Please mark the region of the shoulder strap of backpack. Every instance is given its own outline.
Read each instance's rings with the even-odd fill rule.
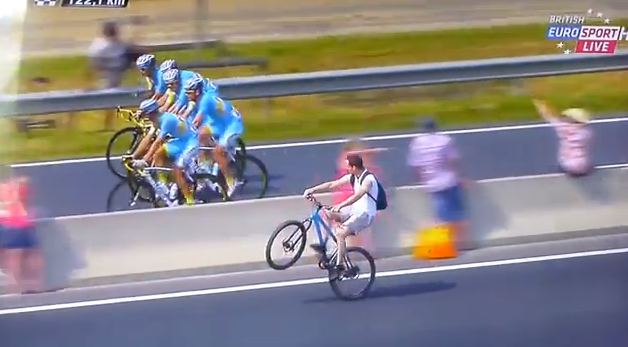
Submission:
[[[372,175],[375,179],[377,184],[377,180],[373,173],[367,171],[365,174],[363,174],[360,180],[360,185],[362,184],[364,180],[367,176]],[[367,191],[366,194],[373,200],[377,203],[377,199],[375,198]]]

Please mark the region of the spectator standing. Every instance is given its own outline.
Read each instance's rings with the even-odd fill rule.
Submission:
[[[27,198],[28,194],[27,180],[23,178],[13,178],[0,184],[0,246],[3,250],[3,263],[7,279],[7,288],[9,292],[15,292],[30,293],[42,291],[43,271],[43,258],[38,246],[37,238],[32,221],[29,219]]]
[[[115,22],[109,21],[104,23],[101,36],[96,38],[92,43],[88,50],[89,65],[88,78],[92,84],[96,84],[97,89],[112,89],[119,88],[122,84],[124,72],[128,70],[129,68],[140,53],[141,49],[129,43],[122,41],[119,35],[118,25]],[[112,129],[115,112],[112,110],[108,110],[105,115],[104,130],[108,131]]]
[[[559,140],[558,153],[558,161],[560,169],[567,174],[574,177],[583,176],[592,171],[593,166],[590,161],[590,148],[593,136],[591,128],[588,124],[590,119],[589,113],[583,109],[575,108],[564,110],[560,115],[556,115],[554,111],[544,102],[539,100],[533,100],[534,104],[539,114],[549,123],[554,127]]]
[[[338,158],[337,163],[336,178],[339,179],[347,174],[346,159],[348,155],[358,155],[362,157],[364,165],[368,170],[376,175],[376,177],[382,177],[380,168],[375,163],[374,154],[387,150],[384,148],[366,148],[360,140],[352,139],[345,143]],[[352,236],[347,240],[350,246],[359,246],[365,248],[371,252],[373,252],[372,232],[371,228],[368,228],[357,235]],[[333,195],[333,204],[340,204],[354,194],[354,189],[349,183],[336,189]]]
[[[458,165],[459,155],[453,140],[450,136],[437,132],[437,125],[432,119],[421,121],[422,133],[412,140],[410,144],[407,162],[409,166],[413,168],[418,175],[419,181],[425,188],[430,195],[433,211],[438,225],[446,225],[452,229],[457,246],[461,248],[461,242],[467,241],[467,212],[464,193],[463,180],[460,174]]]

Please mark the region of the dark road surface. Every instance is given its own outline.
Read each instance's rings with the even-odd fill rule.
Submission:
[[[623,248],[613,255],[606,251],[569,258],[464,268],[464,264],[477,263],[473,256],[459,259],[461,265],[413,274],[399,273],[377,279],[376,286],[370,298],[353,303],[339,302],[333,297],[327,284],[277,285],[273,288],[240,290],[174,298],[37,312],[8,314],[0,310],[0,335],[5,346],[53,347],[232,346],[344,346],[383,347],[448,346],[515,347],[545,346],[568,347],[625,347],[628,336],[628,248]],[[598,250],[610,245],[626,247],[628,236],[621,236],[498,248],[482,251],[485,259],[504,259],[533,254],[561,254],[567,251]],[[253,282],[263,276],[268,280],[280,272],[265,272],[269,276],[258,273],[244,274],[195,281],[200,288],[202,282],[219,285],[220,280],[234,283],[246,276]],[[419,264],[406,258],[383,262],[381,274],[386,274],[386,269],[413,269]],[[83,292],[78,290],[67,297],[76,300]],[[162,285],[172,287],[183,284],[174,281]],[[9,301],[0,299],[0,304],[11,305]],[[303,268],[291,272],[295,277]],[[138,284],[136,295],[143,290]]]
[[[504,177],[533,175],[557,172],[556,155],[556,139],[552,128],[523,126],[496,130],[476,129],[457,132],[453,135],[457,142],[463,156],[463,168],[466,175],[475,180]],[[54,216],[63,216],[107,212],[107,197],[119,181],[108,170],[104,161],[71,161],[70,163],[49,165],[18,165],[18,172],[28,175],[34,182],[36,198]],[[252,149],[251,153],[263,160],[270,173],[270,186],[267,196],[282,196],[300,194],[304,188],[333,177],[337,158],[342,144],[327,143],[298,146],[266,146],[262,149]],[[620,120],[592,124],[594,131],[594,146],[592,156],[595,165],[628,163],[628,122]],[[382,140],[368,141],[369,147],[386,147],[391,149],[377,155],[377,162],[384,172],[383,182],[390,187],[414,184],[413,173],[404,165],[410,136],[389,136]],[[125,209],[130,198],[126,189],[114,198],[115,211]]]

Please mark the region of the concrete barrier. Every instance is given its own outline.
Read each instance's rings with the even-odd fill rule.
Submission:
[[[284,220],[305,218],[311,212],[309,203],[300,197],[282,197],[268,199],[169,209],[126,212],[59,218],[55,220],[55,232],[59,240],[49,236],[46,240],[52,269],[57,261],[71,267],[75,278],[86,279],[115,276],[129,276],[161,272],[259,263],[264,261],[264,248],[270,233]],[[595,234],[598,229],[628,226],[628,172],[621,169],[598,170],[589,177],[574,179],[558,175],[497,179],[471,183],[468,187],[473,239],[481,246],[567,237],[585,231]],[[390,191],[390,206],[373,226],[374,242],[378,252],[399,254],[412,245],[415,231],[432,223],[429,201],[422,187],[399,187]],[[56,242],[63,242],[66,246],[53,246]]]

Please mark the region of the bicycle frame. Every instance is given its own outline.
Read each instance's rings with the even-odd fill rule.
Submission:
[[[332,229],[328,224],[323,218],[320,213],[323,208],[321,206],[317,206],[314,211],[309,218],[305,220],[304,225],[306,221],[309,222],[308,226],[306,230],[313,224],[319,241],[320,242],[325,245],[327,244],[329,238],[331,238],[335,244],[337,241]],[[327,233],[327,237],[323,238],[322,231],[323,229]]]

